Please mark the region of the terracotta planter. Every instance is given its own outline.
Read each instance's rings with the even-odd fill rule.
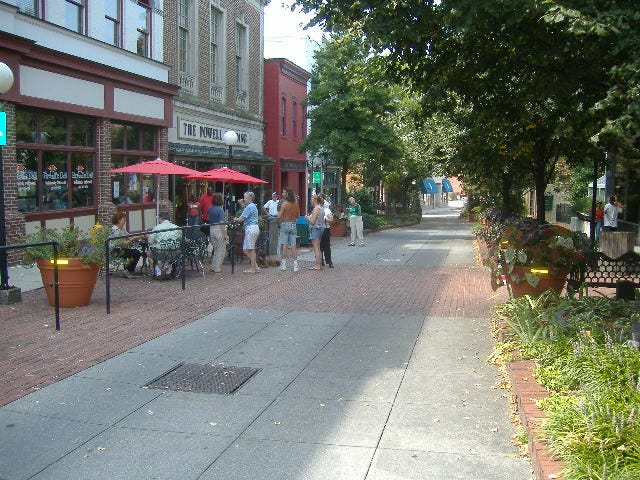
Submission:
[[[342,220],[340,220],[330,225],[330,231],[331,237],[342,237],[346,235],[346,230],[347,226],[346,221]]]
[[[569,274],[569,269],[562,267],[553,267],[549,268],[543,267],[536,267],[514,266],[512,273],[508,276],[508,280],[513,298],[518,298],[526,295],[537,296],[550,289],[556,293],[561,294]],[[540,279],[537,285],[534,288],[526,279],[525,274],[531,271]],[[518,276],[518,284],[509,277]]]
[[[66,308],[71,307],[85,306],[89,304],[97,279],[100,267],[95,264],[88,264],[77,258],[70,258],[66,259],[59,259],[58,270],[59,296],[59,305]],[[37,259],[37,264],[40,270],[42,280],[50,305],[55,305],[54,292],[54,265],[50,259]]]

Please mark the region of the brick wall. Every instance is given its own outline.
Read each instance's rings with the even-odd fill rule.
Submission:
[[[248,34],[248,113],[258,116],[262,116],[263,74],[263,52],[261,48],[263,35],[261,24],[262,8],[258,2],[242,0],[222,0],[219,5],[224,14],[225,23],[223,32],[225,45],[225,91],[224,104],[227,108],[236,109],[237,84],[235,62],[235,31],[237,18],[242,17],[247,26]],[[194,96],[183,93],[179,95],[180,99],[207,105],[211,103],[210,96],[210,2],[198,2],[196,6],[197,22],[192,26],[198,33],[198,37],[194,41],[192,53],[197,52],[198,56],[195,60],[194,74],[196,83]],[[170,66],[169,83],[179,85],[177,37],[178,27],[177,20],[178,0],[167,0],[164,4],[164,63]]]
[[[96,142],[98,147],[96,154],[98,177],[103,180],[93,187],[97,187],[98,205],[98,222],[106,225],[110,225],[110,217],[116,210],[116,205],[112,203],[111,181],[107,170],[111,167],[110,163],[111,159],[111,120],[103,118],[96,118]]]
[[[7,132],[6,145],[2,147],[2,162],[4,186],[5,229],[7,240],[7,245],[19,243],[19,237],[25,233],[24,227],[25,221],[23,214],[18,211],[18,207],[17,198],[18,194],[17,185],[17,165],[15,143],[16,136],[15,133],[16,128],[15,107],[13,103],[0,101],[0,110],[6,112],[7,118]],[[8,261],[10,266],[15,265],[19,262],[20,258],[21,252],[16,250],[10,250],[8,253]]]

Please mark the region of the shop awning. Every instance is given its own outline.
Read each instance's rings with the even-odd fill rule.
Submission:
[[[211,147],[187,144],[173,143],[169,142],[169,152],[176,155],[206,157],[214,159],[224,159],[228,158],[228,149],[224,147]],[[232,149],[232,156],[234,160],[244,160],[264,163],[273,164],[273,159],[261,153],[248,150],[244,150],[239,148]]]
[[[437,194],[438,192],[438,188],[435,182],[432,178],[426,178],[422,180],[422,194]]]
[[[451,193],[453,192],[453,188],[451,183],[448,179],[444,178],[442,180],[442,192],[447,193]]]

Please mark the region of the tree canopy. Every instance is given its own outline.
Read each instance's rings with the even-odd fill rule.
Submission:
[[[312,155],[320,156],[341,167],[341,186],[345,189],[347,173],[355,170],[356,166],[368,168],[372,165],[382,166],[400,156],[401,152],[398,137],[389,122],[389,117],[395,109],[390,87],[380,74],[375,63],[371,61],[366,48],[358,37],[346,35],[336,37],[325,42],[322,49],[316,52],[316,64],[312,70],[310,90],[307,97],[308,115],[311,122],[310,133],[300,147]]]
[[[544,189],[553,178],[558,160],[563,157],[568,165],[584,163],[600,153],[594,146],[593,138],[602,132],[637,131],[632,120],[635,105],[620,94],[624,81],[615,86],[615,75],[630,82],[635,60],[629,60],[629,42],[616,35],[612,19],[625,17],[608,2],[589,1],[590,11],[571,10],[573,2],[557,2],[533,0],[501,0],[480,3],[474,0],[443,1],[405,0],[390,2],[378,0],[346,1],[300,0],[296,3],[316,16],[314,22],[334,31],[354,31],[383,57],[389,76],[410,86],[424,98],[425,113],[430,116],[439,113],[452,117],[462,133],[449,165],[469,181],[484,183],[507,203],[525,187],[536,188],[538,216],[544,216]],[[638,15],[634,13],[628,20],[622,21],[624,30],[631,31]],[[633,8],[630,2],[623,2],[630,15]],[[608,15],[602,14],[601,7],[608,7]],[[465,107],[456,109],[452,100]]]

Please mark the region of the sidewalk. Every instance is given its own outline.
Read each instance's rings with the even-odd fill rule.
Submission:
[[[476,267],[469,226],[440,210],[415,227],[382,231],[366,236],[366,247],[349,247],[344,239],[333,239],[334,270],[291,272],[270,268],[254,276],[243,273],[200,276],[189,271],[185,293],[176,282],[152,282],[144,278],[112,280],[112,315],[105,315],[104,284],[99,284],[89,307],[62,310],[62,331],[53,330],[53,313],[41,290],[23,291],[23,303],[0,307],[0,372],[0,417],[4,432],[0,444],[0,478],[13,479],[287,479],[531,479],[531,466],[509,442],[514,429],[509,422],[508,394],[496,387],[501,377],[485,360],[493,345],[487,321],[491,305],[505,298],[491,291],[486,272]],[[225,395],[144,388],[147,383],[181,363],[232,367],[224,382],[246,367],[260,370],[233,394]],[[311,266],[311,253],[302,254],[300,263]],[[205,385],[221,386],[213,376]]]

